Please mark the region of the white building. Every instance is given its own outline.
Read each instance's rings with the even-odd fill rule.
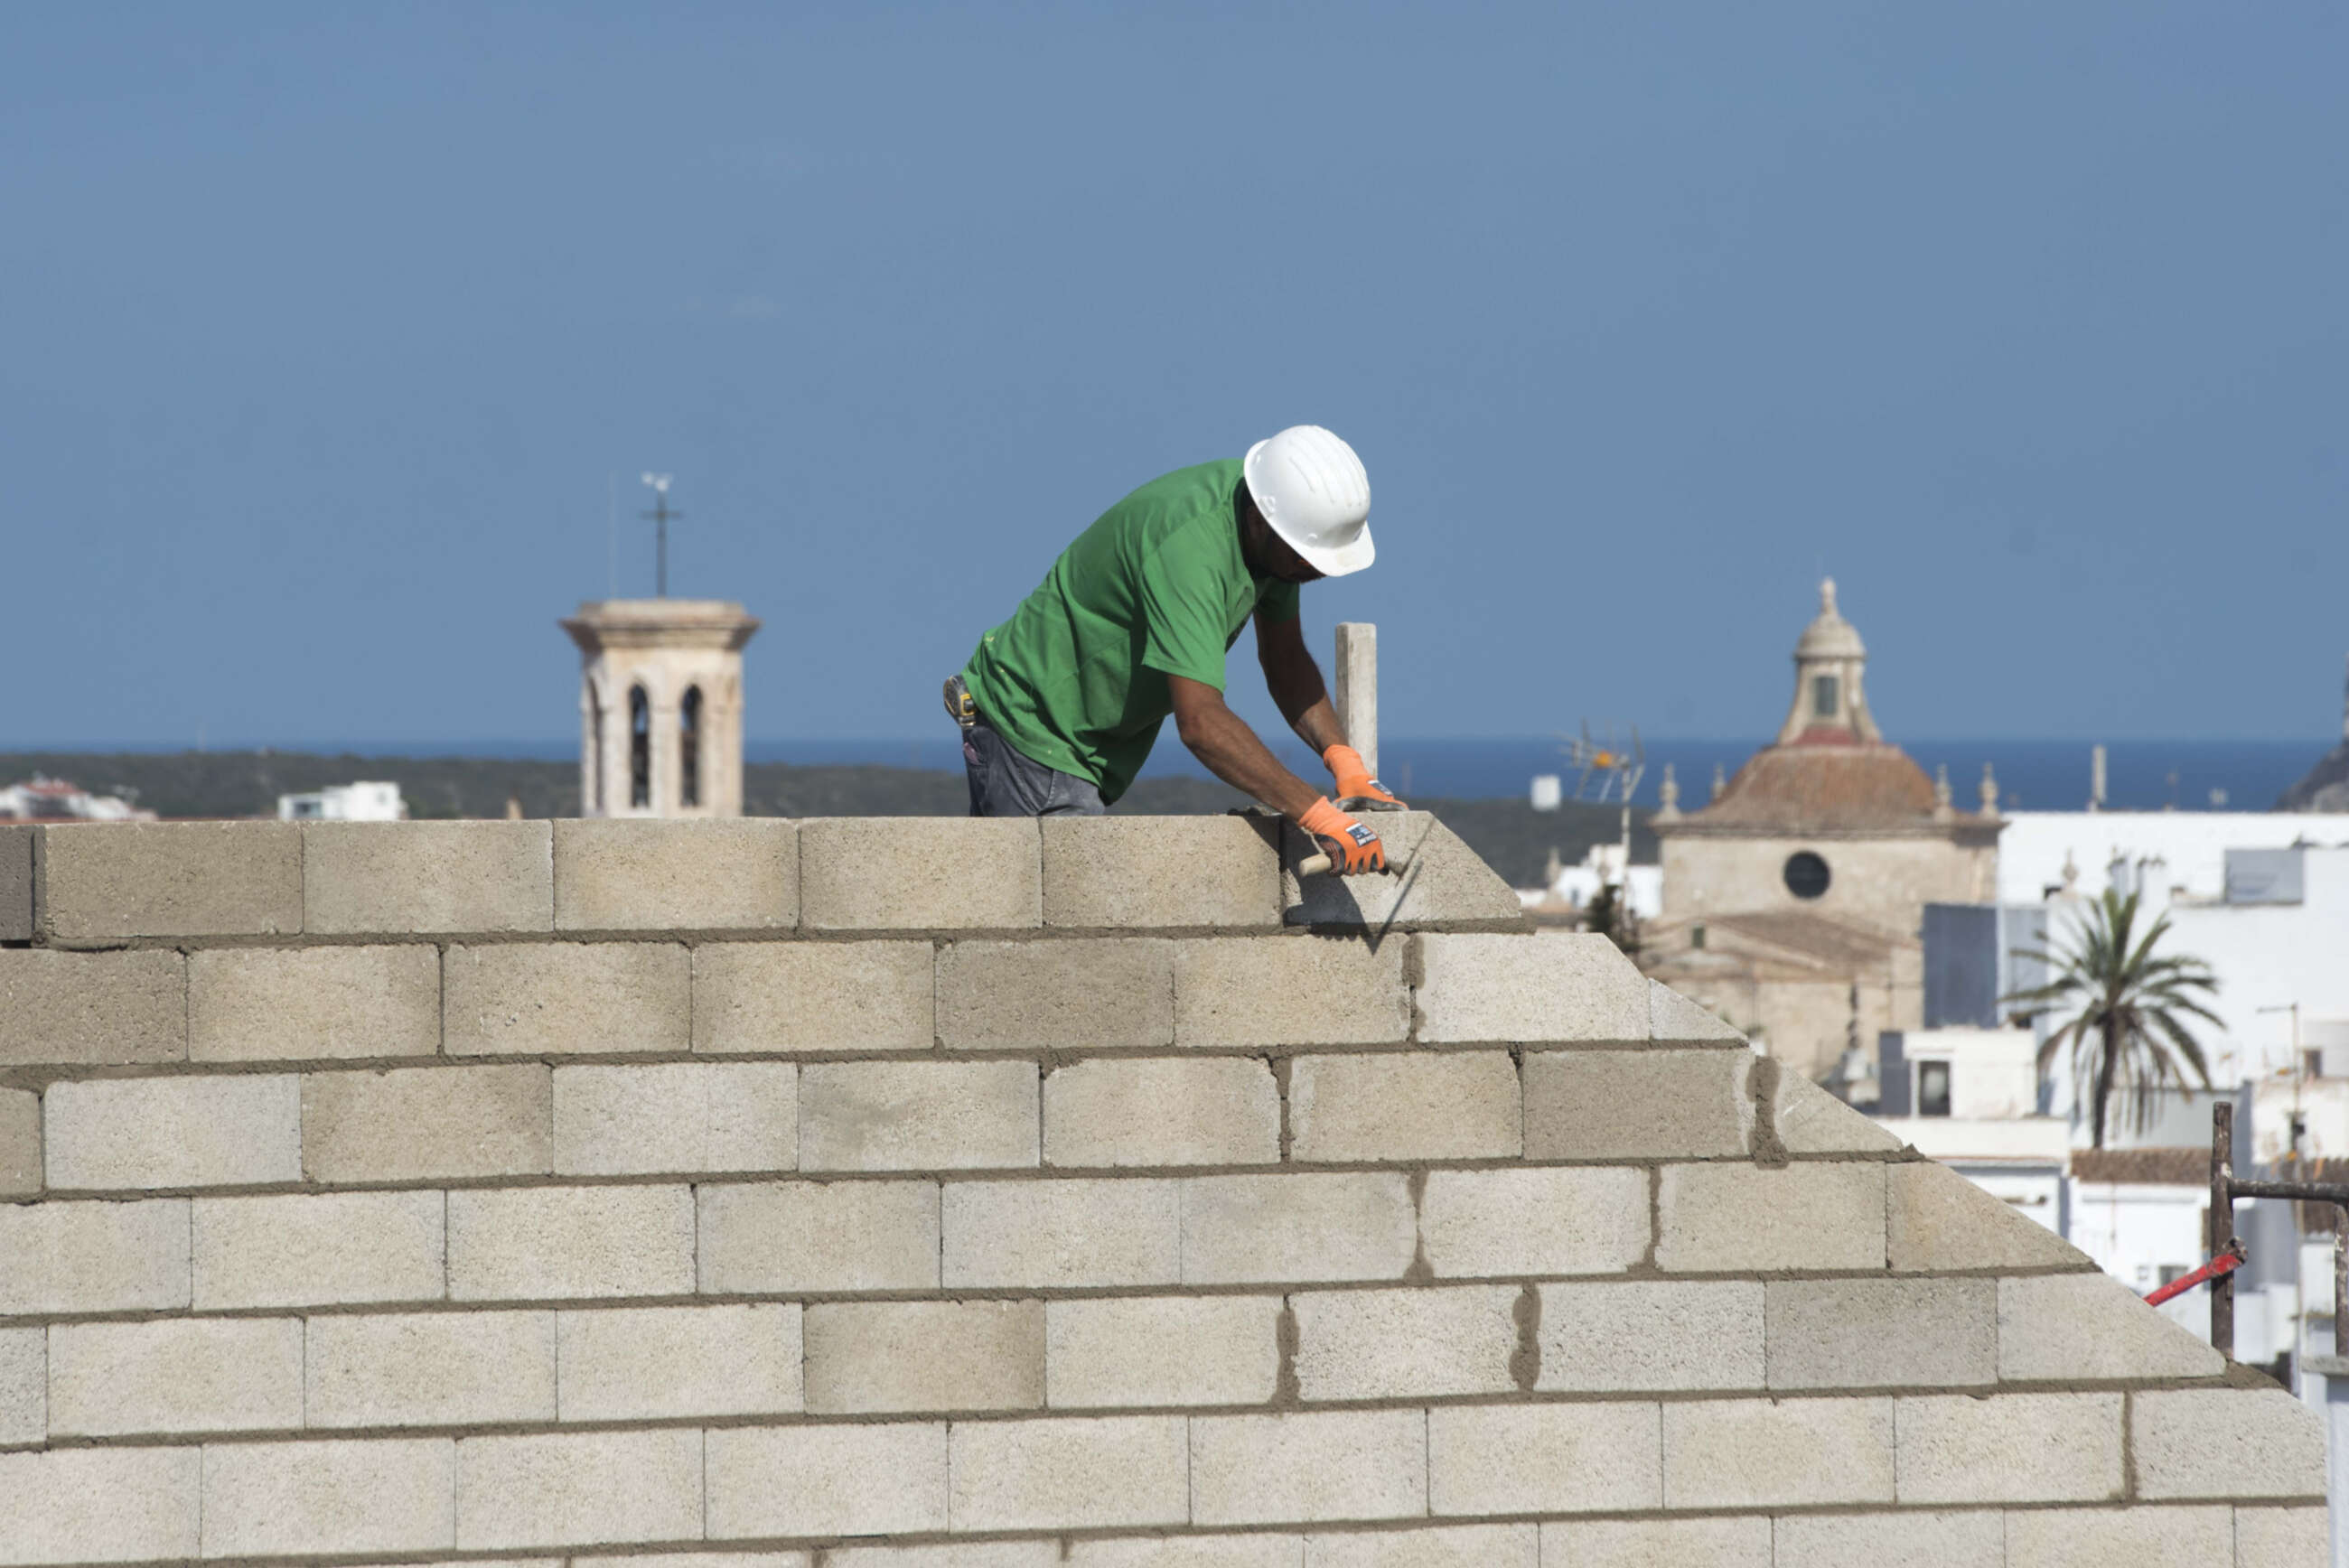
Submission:
[[[281,820],[390,821],[407,820],[407,808],[398,785],[389,781],[359,781],[346,785],[329,786],[316,792],[285,794],[278,797],[277,814]]]
[[[1521,901],[1528,910],[1580,910],[1605,884],[1625,889],[1630,909],[1636,918],[1645,921],[1661,915],[1662,905],[1662,866],[1629,864],[1628,851],[1620,842],[1592,844],[1580,864],[1559,866],[1554,854],[1545,887],[1517,890]]]
[[[155,811],[140,809],[117,797],[96,795],[67,781],[36,775],[32,779],[0,789],[0,820],[148,821],[156,820]]]
[[[2225,853],[2231,849],[2287,848],[2297,843],[2328,846],[2349,845],[2349,814],[2271,812],[2016,812],[2009,815],[1998,846],[1996,902],[2002,904],[2034,904],[2068,889],[2093,899],[2108,884],[2113,866],[2158,861],[2165,868],[2164,885],[2198,897],[2217,898],[2225,892]]]

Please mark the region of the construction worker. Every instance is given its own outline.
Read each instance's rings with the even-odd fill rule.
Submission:
[[[1245,458],[1183,468],[1134,490],[1080,535],[1009,619],[984,635],[964,669],[946,684],[947,707],[961,726],[973,816],[1099,814],[1130,788],[1170,712],[1184,743],[1215,776],[1300,824],[1343,875],[1386,869],[1379,834],[1288,770],[1224,700],[1226,653],[1252,616],[1268,689],[1288,723],[1330,769],[1338,799],[1394,802],[1346,740],[1299,627],[1299,585],[1371,564],[1368,476],[1350,446],[1320,427],[1295,426],[1253,446]]]

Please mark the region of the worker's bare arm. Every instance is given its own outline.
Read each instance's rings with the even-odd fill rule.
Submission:
[[[1332,746],[1347,742],[1328,695],[1323,676],[1303,640],[1300,616],[1271,624],[1260,611],[1255,622],[1258,655],[1269,694],[1295,733],[1319,755]]]
[[[1247,724],[1228,707],[1220,690],[1203,683],[1170,675],[1168,679],[1177,731],[1183,742],[1216,778],[1295,820],[1300,820],[1322,794],[1285,768]]]

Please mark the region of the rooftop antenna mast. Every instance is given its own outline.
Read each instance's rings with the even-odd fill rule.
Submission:
[[[641,476],[642,482],[652,489],[656,496],[656,509],[639,514],[644,518],[657,521],[657,597],[667,598],[667,525],[670,521],[683,518],[685,514],[668,508],[667,498],[674,475],[645,471]]]

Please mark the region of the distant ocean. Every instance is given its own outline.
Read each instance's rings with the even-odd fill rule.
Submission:
[[[2114,740],[2106,743],[2108,810],[2265,810],[2333,745],[2332,740]],[[1557,772],[1570,799],[1578,782],[1556,738],[1385,741],[1381,744],[1381,774],[1402,797],[1482,799],[1526,796],[1534,775]],[[1985,739],[1904,742],[1927,772],[1946,764],[1957,806],[1972,810],[1985,760],[1994,768],[2003,810],[2071,810],[2084,808],[2090,795],[2090,741]],[[957,770],[959,748],[950,736],[913,740],[751,740],[745,749],[750,761],[802,764],[869,764]],[[1685,808],[1702,804],[1716,764],[1732,773],[1763,741],[1761,739],[1651,739],[1646,742],[1646,770],[1634,802],[1653,807],[1665,763],[1673,766]],[[321,743],[283,748],[373,756],[459,756],[560,758],[576,756],[575,740],[495,742]],[[1162,739],[1144,775],[1205,774],[1170,733]],[[1293,767],[1319,766],[1292,740],[1278,748]]]

